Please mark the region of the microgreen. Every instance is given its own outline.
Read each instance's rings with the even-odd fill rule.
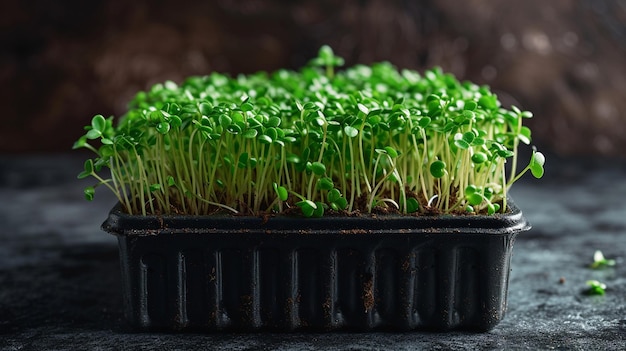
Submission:
[[[589,280],[585,283],[588,287],[588,288],[585,292],[586,294],[591,295],[604,295],[607,287],[605,284],[597,280]]]
[[[520,172],[516,171],[518,145],[531,143],[531,131],[521,123],[533,114],[515,107],[505,110],[489,87],[463,82],[437,68],[421,73],[407,69],[399,70],[387,62],[356,66],[336,71],[345,62],[325,45],[309,65],[297,71],[282,70],[234,77],[216,73],[188,78],[180,84],[165,82],[138,93],[130,103],[128,111],[114,123],[113,117],[95,116],[73,148],[88,148],[97,156],[86,161],[79,178],[93,177],[97,182],[85,190],[85,197],[92,199],[98,186],[104,185],[115,194],[128,213],[134,214],[167,213],[208,214],[220,210],[258,214],[298,208],[305,217],[320,217],[330,211],[350,213],[369,212],[379,209],[407,214],[428,212],[490,214],[506,211],[507,190],[528,171],[537,178],[543,177],[545,157],[534,149],[527,165]]]
[[[614,259],[606,259],[603,254],[600,250],[596,250],[594,253],[593,258],[593,262],[590,266],[590,268],[595,269],[601,269],[609,267],[615,266],[616,262]]]

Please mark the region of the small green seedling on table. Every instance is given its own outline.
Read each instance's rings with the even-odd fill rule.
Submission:
[[[603,254],[600,250],[595,250],[593,257],[593,263],[589,267],[593,269],[602,269],[615,266],[616,262],[612,259],[606,259]],[[585,293],[588,295],[604,295],[607,288],[605,284],[596,280],[589,280],[585,283],[588,287]]]
[[[93,177],[97,182],[85,190],[86,199],[92,200],[98,186],[105,186],[115,194],[126,211],[132,214],[174,214],[204,215],[219,211],[257,215],[298,210],[306,217],[320,217],[332,212],[349,214],[381,211],[411,215],[428,213],[492,215],[506,211],[507,191],[527,171],[537,178],[543,177],[545,157],[533,149],[528,165],[517,172],[518,146],[531,143],[531,132],[522,122],[533,115],[514,106],[505,110],[489,87],[461,81],[437,68],[421,73],[406,69],[399,70],[389,63],[358,65],[338,71],[345,61],[334,54],[330,47],[324,46],[310,64],[297,71],[282,70],[232,77],[217,73],[189,78],[180,84],[164,82],[136,95],[123,116],[116,120],[96,114],[74,147],[91,149],[96,156],[86,161],[79,178]]]
[[[587,291],[586,289],[586,294],[591,295],[604,295],[607,287],[604,283],[600,282],[597,280],[589,280],[585,283],[588,287]]]
[[[594,251],[593,262],[590,266],[590,268],[595,269],[601,269],[615,266],[616,262],[614,259],[606,259],[603,254],[600,250]]]

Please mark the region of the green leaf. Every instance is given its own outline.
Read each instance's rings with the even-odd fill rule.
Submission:
[[[312,201],[308,200],[303,200],[296,203],[296,205],[300,208],[302,212],[305,217],[309,217],[313,216],[314,212],[317,208],[317,204]]]
[[[439,100],[433,100],[429,102],[428,101],[427,107],[430,114],[430,112],[434,113],[438,111],[441,111],[441,101]]]
[[[470,131],[462,134],[462,141],[463,139],[466,143],[471,144],[475,138],[476,137],[474,133]]]
[[[91,201],[94,199],[95,193],[95,189],[93,186],[89,186],[84,189],[84,195],[86,200]]]
[[[544,166],[545,162],[545,156],[540,152],[534,152],[533,155],[533,162],[538,164],[542,166]]]
[[[175,180],[173,176],[168,176],[167,181],[168,186],[175,186],[176,184]]]
[[[224,114],[223,114],[219,116],[218,120],[220,125],[224,127],[225,127],[229,126],[232,122],[232,118]]]
[[[483,190],[483,194],[486,199],[491,199],[494,193],[494,191],[492,187],[487,187]]]
[[[589,280],[585,283],[588,287],[588,291],[587,289],[586,294],[591,295],[604,295],[607,287],[605,284],[597,280]]]
[[[257,158],[251,157],[249,159],[249,165],[251,168],[255,168],[257,164],[258,163]]]
[[[383,111],[382,109],[373,109],[369,111],[368,116],[368,117],[372,117],[380,115]]]
[[[84,166],[84,172],[88,173],[90,174],[94,172],[94,165],[93,160],[89,159],[85,161]]]
[[[155,123],[157,123],[163,120],[163,114],[161,111],[157,110],[153,110],[148,114],[148,118],[150,122]]]
[[[270,127],[265,130],[265,134],[273,140],[275,140],[278,138],[278,134],[277,129],[273,127]]]
[[[332,202],[333,208],[334,209],[338,211],[339,210],[344,210],[346,209],[348,204],[347,199],[343,198],[345,197],[341,197]]]
[[[352,126],[346,125],[343,130],[344,130],[344,132],[348,137],[353,138],[357,136],[358,134],[358,130]]]
[[[200,103],[198,107],[199,107],[200,113],[205,116],[206,116],[210,115],[213,111],[213,107],[210,103],[206,102],[201,102],[203,103]]]
[[[320,176],[324,175],[326,173],[326,169],[325,165],[320,162],[313,162],[311,165],[311,170],[315,175]]]
[[[384,147],[384,149],[389,156],[393,159],[393,158],[397,158],[399,154],[395,149],[389,146]]]
[[[102,136],[102,132],[101,131],[94,129],[92,129],[87,132],[86,137],[89,139],[96,139]]]
[[[474,101],[467,101],[464,106],[464,110],[470,111],[474,111],[477,107],[477,103]]]
[[[237,124],[242,123],[240,124],[245,125],[244,120],[245,122],[245,119],[242,113],[238,112],[234,112],[231,116],[233,123]]]
[[[243,133],[243,137],[247,139],[253,139],[258,135],[258,131],[255,129],[248,129]]]
[[[281,118],[275,116],[271,116],[273,117],[270,117],[266,125],[268,127],[274,127],[274,128],[278,127],[281,123]]]
[[[478,137],[476,137],[471,144],[473,146],[481,146],[485,144],[486,143],[484,138]]]
[[[498,156],[504,158],[508,158],[514,156],[514,154],[512,151],[505,149],[500,149],[502,150],[498,150],[497,153]]]
[[[305,110],[317,111],[319,109],[317,105],[313,102],[309,102],[305,103],[304,106],[303,106]]]
[[[606,259],[603,254],[600,250],[595,250],[593,258],[594,262],[590,265],[590,268],[595,269],[603,269],[603,268],[615,266],[616,262],[615,260],[611,259]]]
[[[375,126],[379,124],[382,120],[382,118],[378,115],[374,115],[376,116],[369,116],[367,119],[368,123],[372,126]]]
[[[530,169],[533,176],[538,179],[540,178],[544,175],[544,171],[545,157],[542,153],[538,152],[534,152],[530,163]]]
[[[446,165],[443,161],[439,160],[432,162],[430,166],[430,174],[435,178],[442,178],[446,173]]]
[[[419,210],[419,203],[417,199],[411,197],[407,199],[407,213],[413,213]]]
[[[369,111],[369,108],[364,105],[360,103],[358,103],[357,106],[360,111],[366,115],[368,115]]]
[[[471,158],[472,162],[476,164],[480,164],[486,162],[488,159],[487,155],[485,153],[481,152],[477,152],[473,154]]]
[[[498,104],[497,99],[495,95],[484,95],[479,99],[478,104],[480,106],[486,110],[494,110],[498,108]]]
[[[469,123],[469,121],[474,120],[476,116],[476,113],[472,111],[464,110],[462,114],[465,119],[463,122],[465,123]]]
[[[170,130],[171,127],[169,123],[165,122],[161,122],[157,124],[156,129],[159,133],[163,134],[167,134]]]
[[[320,178],[317,183],[317,185],[318,189],[323,190],[330,190],[334,188],[334,185],[332,179],[328,177],[323,177],[325,178]]]
[[[331,47],[327,45],[323,45],[320,49],[318,53],[318,57],[324,60],[325,63],[332,61],[334,57],[334,53]]]
[[[323,126],[326,122],[326,121],[323,115],[317,117],[312,119],[312,123],[317,126],[319,127]],[[320,112],[321,114],[321,111],[317,111]]]
[[[275,183],[273,183],[273,187],[278,197],[281,201],[286,201],[288,198],[288,192],[286,188],[282,186],[279,186]]]
[[[460,149],[467,150],[470,146],[471,145],[464,140],[462,139],[455,139],[454,142],[455,146]]]
[[[300,163],[300,157],[297,156],[299,155],[293,154],[288,154],[286,158],[286,161],[289,163]]]
[[[447,122],[449,123],[446,123],[443,129],[444,133],[452,133],[452,132],[457,130],[458,129],[458,125],[456,123],[452,122]]]
[[[330,190],[328,193],[328,201],[330,202],[334,202],[341,198],[341,194],[339,190],[335,188],[335,189]]]
[[[229,133],[234,134],[240,134],[242,130],[241,126],[237,125],[239,124],[234,124],[229,125],[226,129]]]
[[[419,119],[418,123],[420,127],[424,128],[428,126],[431,122],[431,118],[429,117],[423,117]]]
[[[288,192],[286,188],[281,186],[277,188],[277,190],[280,200],[285,201],[288,199]]]
[[[478,190],[478,188],[474,185],[468,185],[465,189],[465,195],[468,196],[473,194],[477,192]]]
[[[496,210],[495,205],[491,203],[490,202],[487,206],[487,211],[488,215],[492,215],[495,214]]]
[[[474,193],[468,195],[470,196],[466,196],[466,198],[469,204],[473,206],[475,206],[480,205],[483,201],[483,197],[480,193],[476,192]]]
[[[312,217],[317,217],[315,218],[323,217],[324,211],[324,204],[320,202],[316,202],[316,207],[313,212]]]
[[[102,132],[101,133],[105,131],[106,127],[106,119],[101,115],[95,115],[92,119],[91,124],[92,128],[97,131]]]
[[[82,136],[73,144],[72,149],[78,149],[86,146],[87,144],[87,138],[86,136]]]
[[[304,108],[301,102],[297,100],[295,100],[296,108],[300,111],[302,111]]]
[[[182,120],[179,116],[175,115],[173,115],[169,117],[169,122],[171,126],[178,128],[182,126]]]
[[[254,107],[253,106],[251,103],[247,102],[245,103],[243,103],[240,107],[241,110],[245,112],[252,111]]]
[[[161,185],[157,183],[150,185],[149,189],[150,191],[151,192],[155,192],[161,190]]]
[[[273,142],[272,138],[266,135],[260,135],[257,140],[261,143],[264,144],[271,144]]]

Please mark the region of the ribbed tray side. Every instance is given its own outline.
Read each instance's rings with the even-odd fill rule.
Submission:
[[[501,320],[505,311],[511,253],[514,235],[485,236],[482,240],[469,240],[461,235],[444,238],[402,238],[394,240],[364,238],[313,240],[302,241],[270,238],[242,240],[219,236],[182,234],[177,236],[119,237],[126,314],[132,325],[144,330],[250,330],[265,330],[286,331],[299,329],[318,330],[403,330],[424,329],[443,330],[460,329],[489,330]]]

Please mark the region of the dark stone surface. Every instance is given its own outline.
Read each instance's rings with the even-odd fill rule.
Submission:
[[[75,176],[81,168],[81,159],[71,156],[21,156],[0,156],[0,318],[0,350],[54,350],[151,349],[168,350],[191,349],[234,350],[325,350],[513,349],[626,350],[626,181],[626,164],[622,161],[615,164],[607,160],[582,160],[548,158],[548,174],[541,182],[525,180],[515,185],[512,195],[534,226],[531,231],[519,236],[514,250],[507,317],[489,333],[397,333],[263,334],[139,334],[130,332],[124,325],[120,291],[121,285],[115,238],[100,231],[99,226],[115,200],[103,190],[92,204],[82,200],[82,188],[91,181],[76,181]],[[596,249],[617,260],[616,268],[598,271],[587,268]],[[609,285],[605,296],[588,296],[583,293],[587,279],[598,279]]]

